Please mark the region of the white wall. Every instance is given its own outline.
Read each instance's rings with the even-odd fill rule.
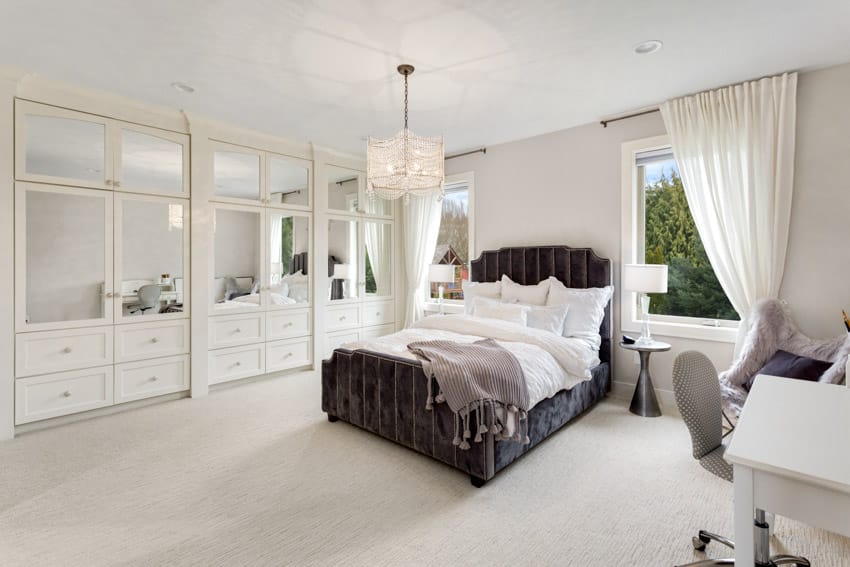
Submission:
[[[666,133],[661,116],[657,113],[609,124],[608,129],[594,123],[520,141],[488,147],[487,152],[447,161],[445,173],[476,172],[475,235],[477,252],[512,245],[558,244],[593,247],[598,254],[612,259],[615,285],[619,287],[621,250],[620,171],[621,143]],[[848,186],[850,178],[850,64],[801,74],[798,93],[798,126],[795,192],[789,250],[782,296],[788,300],[803,330],[818,336],[837,335],[844,329],[837,315],[840,307],[850,307],[850,259],[845,251],[850,240],[850,192]],[[681,350],[697,349],[707,353],[719,370],[730,366],[734,347],[728,343],[660,337],[674,345],[670,352],[653,355],[651,370],[663,404],[672,406],[672,360]],[[638,368],[632,355],[615,347],[614,381],[633,385]],[[615,340],[620,334],[618,299],[615,294],[614,317]]]

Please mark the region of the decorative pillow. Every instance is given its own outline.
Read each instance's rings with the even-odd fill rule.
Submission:
[[[309,296],[308,288],[309,286],[307,281],[290,283],[288,289],[288,297],[296,302],[302,303],[308,301],[308,294]]]
[[[462,283],[462,288],[464,296],[464,304],[465,314],[470,315],[473,313],[473,305],[476,297],[482,297],[496,299],[500,299],[501,295],[501,282],[487,282],[481,283],[464,280]]]
[[[235,278],[228,276],[224,278],[225,284],[224,300],[231,300],[242,296],[249,295],[251,292],[248,290],[244,290],[239,287]]]
[[[757,376],[761,374],[812,381],[816,381],[834,364],[831,362],[818,360],[801,356],[782,350],[778,350],[756,374],[749,378],[743,386],[749,392]]]
[[[501,281],[502,287],[501,300],[506,303],[517,303],[529,305],[545,305],[550,288],[550,284],[549,280],[545,280],[535,285],[523,285],[513,282],[508,276],[503,274]]]
[[[564,305],[542,306],[529,306],[527,326],[533,328],[549,331],[559,336],[563,336],[565,324],[569,310],[569,305]]]
[[[547,301],[547,305],[568,305],[569,309],[564,328],[564,336],[586,339],[598,348],[601,343],[599,331],[605,312],[605,308],[611,299],[613,292],[613,286],[606,286],[602,288],[568,288],[555,278],[549,277],[551,284]]]
[[[473,302],[473,312],[474,316],[487,318],[498,319],[512,322],[527,326],[529,308],[523,305],[509,304],[494,301],[478,297]]]

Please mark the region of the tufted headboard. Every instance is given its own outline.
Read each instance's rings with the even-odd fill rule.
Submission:
[[[589,248],[572,248],[565,246],[532,246],[528,247],[507,247],[496,250],[482,252],[479,258],[471,261],[470,281],[481,282],[496,282],[504,274],[521,285],[534,285],[553,275],[568,287],[575,288],[603,287],[612,283],[610,260],[598,256]],[[611,362],[611,305],[609,301],[600,329],[601,341],[599,357],[602,362]]]

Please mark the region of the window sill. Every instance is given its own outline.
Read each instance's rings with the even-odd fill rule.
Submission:
[[[650,331],[653,336],[658,336],[728,343],[736,343],[738,327],[715,327],[684,323],[658,322],[650,321]],[[629,321],[622,323],[621,328],[623,332],[641,334],[641,321]]]

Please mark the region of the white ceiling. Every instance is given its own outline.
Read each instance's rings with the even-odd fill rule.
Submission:
[[[846,0],[641,0],[491,0],[487,1],[435,0],[87,0],[2,0],[0,7],[0,64],[11,64],[56,79],[117,93],[148,102],[187,109],[255,129],[363,154],[366,135],[389,136],[401,128],[401,79],[394,68],[403,61],[417,66],[410,85],[410,129],[423,134],[444,134],[448,152],[523,138],[593,121],[605,116],[657,103],[670,97],[782,71],[818,67],[850,61],[850,3]],[[635,56],[631,47],[647,38],[664,40],[664,50],[648,56]],[[197,88],[193,95],[180,94],[169,86],[178,80]]]

